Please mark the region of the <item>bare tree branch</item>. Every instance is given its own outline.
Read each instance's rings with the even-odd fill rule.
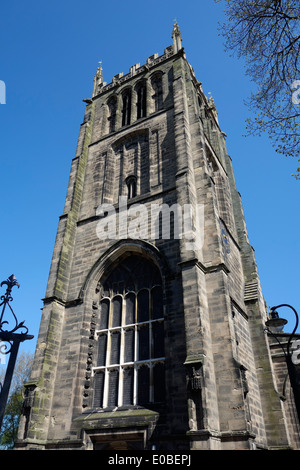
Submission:
[[[226,50],[237,54],[238,58],[244,58],[246,63],[246,73],[256,85],[257,90],[251,94],[248,104],[249,108],[255,113],[256,117],[248,120],[248,134],[267,132],[278,152],[288,156],[297,157],[299,162],[300,148],[299,123],[300,119],[300,98],[298,103],[293,100],[293,86],[300,77],[300,5],[299,0],[224,0],[226,21],[221,27],[221,33],[225,39]],[[300,167],[295,176],[300,177]],[[214,0],[218,2],[223,0]]]

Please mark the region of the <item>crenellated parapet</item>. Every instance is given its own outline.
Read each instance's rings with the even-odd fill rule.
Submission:
[[[94,98],[101,93],[106,92],[117,86],[123,85],[126,81],[131,79],[133,77],[147,72],[158,65],[171,57],[178,53],[173,51],[175,46],[171,45],[164,50],[164,54],[160,56],[156,53],[147,58],[146,63],[142,65],[138,63],[131,66],[128,73],[124,75],[123,72],[114,75],[110,83],[104,82],[102,79],[102,67],[100,66],[97,70],[94,80],[96,84],[94,88],[92,97]]]

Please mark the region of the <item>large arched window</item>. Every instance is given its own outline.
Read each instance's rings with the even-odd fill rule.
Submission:
[[[144,406],[164,401],[164,324],[162,282],[159,270],[152,262],[140,256],[131,255],[118,265],[101,285],[99,326],[96,332],[98,340],[98,347],[97,364],[93,367],[94,383],[94,406],[103,408],[140,405]]]

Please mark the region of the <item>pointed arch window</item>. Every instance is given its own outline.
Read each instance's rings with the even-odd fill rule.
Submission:
[[[127,192],[127,196],[129,200],[137,195],[137,184],[136,177],[134,176],[129,176],[126,180]]]
[[[160,273],[157,267],[151,262],[139,256],[131,255],[116,267],[102,285],[102,292],[100,300],[100,311],[99,328],[96,333],[98,338],[98,354],[97,363],[93,369],[94,381],[94,406],[103,408],[133,405],[147,405],[164,401],[165,380],[164,363],[164,323],[162,285]]]
[[[146,83],[140,83],[137,88],[137,119],[141,118],[146,117],[147,105],[147,104]]]
[[[123,103],[122,112],[122,126],[129,125],[131,120],[131,92],[132,91],[128,90],[124,92],[122,96],[122,105]]]
[[[163,96],[162,77],[162,73],[158,73],[153,76],[151,80],[152,90],[153,110],[158,111],[162,109],[163,107]]]

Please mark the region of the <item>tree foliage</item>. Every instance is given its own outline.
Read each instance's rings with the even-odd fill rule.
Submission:
[[[287,156],[298,157],[299,163],[300,147],[299,129],[300,113],[300,4],[299,0],[224,0],[226,21],[221,28],[221,33],[225,39],[225,46],[227,50],[237,53],[238,57],[245,60],[247,74],[255,84],[255,88],[252,92],[248,104],[255,117],[247,122],[248,134],[260,134],[265,131],[270,137],[277,152]],[[300,168],[297,168],[296,177],[300,176]],[[214,0],[218,3],[222,0]]]
[[[33,358],[32,354],[24,352],[20,354],[18,359],[17,359],[13,377],[9,396],[0,433],[0,448],[6,450],[13,449],[17,435],[20,417],[21,415],[24,397],[23,395],[24,385],[29,379]],[[0,381],[3,385],[5,374],[5,369],[1,367],[0,376]]]

